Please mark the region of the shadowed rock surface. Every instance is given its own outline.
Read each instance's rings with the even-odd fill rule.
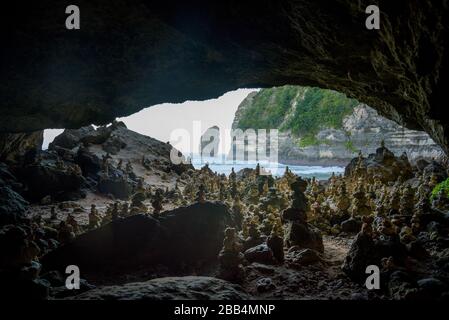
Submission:
[[[37,131],[29,133],[9,134],[0,134],[0,161],[5,162],[12,165],[21,164],[26,161],[30,161],[42,147],[43,141],[43,131]]]
[[[94,289],[80,295],[75,296],[74,299],[79,300],[248,300],[250,298],[239,286],[217,278],[188,276],[189,277],[170,277],[154,279],[144,282],[129,283],[122,286],[107,286]]]
[[[19,3],[3,9],[2,30],[6,34],[1,65],[2,98],[0,130],[4,132],[27,132],[53,127],[77,128],[91,123],[100,124],[111,122],[115,117],[131,114],[144,107],[160,103],[208,99],[239,87],[267,87],[291,84],[316,86],[337,90],[373,107],[383,115],[412,129],[424,129],[447,152],[449,148],[449,120],[444,116],[448,73],[448,22],[449,10],[447,2],[424,0],[378,1],[381,12],[381,30],[371,31],[365,28],[366,8],[372,2],[345,0],[329,2],[324,0],[312,1],[194,1],[187,3],[168,1],[121,0],[107,5],[84,0],[77,3],[82,12],[82,28],[76,31],[69,31],[64,28],[66,1],[45,1],[31,3],[25,11]]]
[[[365,158],[361,157],[361,162],[372,175],[385,182],[394,182],[398,177],[402,177],[406,179],[412,178],[413,174],[411,165],[407,158],[397,157],[388,149],[384,147],[379,147],[375,153],[370,154]],[[355,158],[345,167],[345,176],[349,176],[355,172],[359,158]]]
[[[17,223],[21,217],[22,219],[25,213],[28,202],[19,194],[12,190],[8,187],[0,185],[0,226],[7,224],[13,223]]]
[[[125,273],[142,266],[149,268],[164,264],[171,271],[179,270],[183,264],[194,265],[200,262],[210,262],[216,260],[222,245],[224,228],[230,221],[229,213],[224,205],[208,202],[203,204],[196,204],[166,212],[158,219],[143,215],[137,215],[114,221],[100,228],[81,235],[73,241],[55,250],[42,258],[42,264],[46,270],[59,270],[64,271],[66,266],[72,264],[77,265],[86,274]]]

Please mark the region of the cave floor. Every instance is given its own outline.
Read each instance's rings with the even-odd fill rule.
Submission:
[[[368,290],[352,282],[341,270],[341,266],[352,242],[352,238],[347,238],[323,236],[324,252],[322,256],[322,261],[306,266],[293,266],[286,263],[279,265],[270,266],[257,263],[253,263],[246,267],[247,277],[242,287],[256,299],[315,300],[352,299],[368,297]],[[272,285],[266,289],[258,284],[265,278],[270,278]]]
[[[307,265],[292,265],[287,262],[279,265],[269,265],[258,263],[251,263],[245,267],[246,276],[244,281],[241,285],[246,292],[256,299],[265,299],[320,300],[368,298],[368,290],[363,287],[352,282],[340,269],[352,243],[352,237],[345,237],[323,236],[324,251],[320,262]],[[140,270],[135,270],[131,273],[116,275],[90,275],[85,277],[88,282],[98,287],[114,285],[123,285],[127,283],[146,281],[152,279],[168,276],[163,268],[149,270],[144,267]],[[79,208],[75,217],[80,225],[87,225],[89,208],[92,203],[96,204],[100,213],[104,214],[108,206],[115,201],[103,196],[90,193],[85,200],[61,203],[62,210],[58,210],[58,220],[65,220],[69,212],[73,212],[73,208]],[[195,272],[186,271],[179,274],[181,276],[199,275],[204,276],[213,276],[217,273],[218,265],[197,267]],[[41,215],[43,219],[49,219],[51,205],[34,205],[29,210],[34,214]]]

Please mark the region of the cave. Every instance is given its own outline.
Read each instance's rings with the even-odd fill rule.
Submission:
[[[42,205],[66,212],[79,207],[63,207],[61,203],[81,201],[87,197],[82,188],[93,188],[120,201],[132,200],[137,212],[143,200],[136,196],[144,183],[133,173],[133,167],[146,168],[164,181],[166,174],[187,175],[196,170],[190,163],[168,164],[172,145],[130,132],[118,118],[130,116],[147,107],[161,104],[212,99],[236,89],[299,86],[333,90],[372,108],[380,115],[408,129],[426,132],[447,156],[449,150],[449,122],[444,110],[448,73],[449,3],[426,0],[376,1],[380,11],[380,29],[368,29],[366,25],[368,1],[337,0],[259,1],[174,1],[114,0],[106,4],[95,1],[80,0],[76,4],[80,10],[80,28],[66,29],[68,1],[33,1],[25,8],[19,3],[9,4],[2,9],[2,36],[0,128],[0,178],[4,210],[13,214],[0,216],[1,224],[11,226],[2,231],[2,237],[17,237],[28,244],[27,228],[13,229],[29,206]],[[223,242],[234,235],[224,226],[241,224],[225,204],[204,201],[204,189],[192,195],[196,202],[182,208],[172,207],[160,218],[162,191],[156,190],[152,200],[155,216],[135,215],[82,234],[63,248],[49,252],[41,260],[43,274],[64,269],[74,256],[84,273],[99,286],[122,285],[127,275],[133,274],[136,280],[153,279],[144,298],[150,299],[162,294],[191,299],[207,298],[196,292],[181,293],[192,281],[201,288],[214,287],[208,298],[246,299],[250,296],[236,285],[214,277],[187,278],[197,273],[208,275]],[[364,260],[380,263],[381,259],[413,253],[418,260],[427,254],[421,246],[396,246],[371,240],[370,218],[361,218],[351,239],[367,251],[352,247],[346,258],[346,272],[353,283],[363,283],[364,268],[353,261],[361,254],[370,257]],[[403,158],[391,154],[383,144],[379,149],[365,158],[355,156],[344,170],[344,177],[357,176],[360,165],[376,168],[384,161],[411,181],[415,170],[442,187],[447,177],[447,157],[440,161],[417,162],[411,169]],[[287,225],[291,243],[308,242],[307,252],[301,251],[300,259],[316,261],[323,252],[320,235],[306,225],[304,214],[304,180],[292,181],[292,204],[282,212],[282,222]],[[410,298],[447,298],[447,278],[403,280],[399,271],[390,275],[389,297]],[[424,208],[426,232],[438,238],[438,248],[447,253],[447,241],[448,211],[445,203],[437,209]],[[61,280],[54,277],[50,281],[35,279],[16,290],[42,297],[41,290],[49,290],[48,282]],[[67,129],[49,146],[50,152],[41,151],[45,129]],[[248,261],[268,253],[269,247],[256,241],[244,251]],[[170,265],[166,270],[150,269],[160,277],[149,276],[141,265]],[[84,298],[97,299],[102,293],[91,291],[90,284],[83,283]],[[122,160],[115,155],[135,147],[135,159]],[[259,192],[267,192],[274,182],[262,177]],[[259,298],[272,289],[272,282],[260,283]],[[241,277],[237,268],[226,270],[224,278]],[[439,271],[447,267],[447,256],[437,256]],[[32,275],[37,266],[32,263],[19,270]],[[17,279],[17,269],[8,270],[3,279]],[[393,215],[404,216],[400,210],[409,209],[403,199],[401,208],[394,208]],[[23,262],[10,252],[18,261],[0,263],[12,268]],[[380,182],[392,188],[398,174],[393,177]],[[72,296],[63,290],[55,292],[59,299]],[[50,230],[46,230],[46,245],[52,247]],[[413,286],[404,294],[397,283]],[[95,154],[89,146],[104,150],[106,155]],[[413,180],[411,187],[417,190],[423,181]],[[164,276],[180,276],[179,281],[172,282]],[[251,271],[263,273],[263,267],[253,266]],[[388,267],[398,262],[381,260]],[[206,167],[200,174],[214,173]],[[181,228],[186,223],[196,225],[191,228]],[[141,281],[142,293],[149,287]],[[234,187],[229,186],[230,193],[238,193]],[[305,238],[292,235],[305,232]],[[130,298],[143,298],[130,292]],[[147,149],[137,149],[141,142]],[[259,175],[259,168],[249,173]],[[135,263],[122,263],[135,258]],[[244,173],[237,179],[247,179]]]
[[[79,30],[68,30],[64,28],[66,2],[41,1],[32,3],[26,11],[20,5],[3,8],[2,33],[6,34],[2,62],[2,98],[0,131],[5,132],[26,132],[50,128],[77,128],[85,125],[110,123],[115,117],[131,114],[144,107],[163,102],[178,102],[211,98],[238,87],[268,87],[286,85],[308,85],[337,90],[368,104],[387,117],[408,127],[425,130],[447,151],[448,145],[448,124],[444,116],[444,85],[447,81],[447,4],[428,1],[379,1],[383,23],[381,30],[367,30],[365,26],[367,0],[356,3],[352,1],[311,1],[217,2],[193,1],[187,5],[172,1],[115,1],[107,6],[80,0],[83,27]]]

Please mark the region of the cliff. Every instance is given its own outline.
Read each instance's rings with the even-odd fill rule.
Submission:
[[[372,108],[353,99],[349,99],[342,94],[333,91],[314,88],[287,86],[286,87],[267,89],[252,93],[239,105],[233,124],[233,128],[248,129],[279,129],[279,138],[278,142],[279,152],[278,156],[280,162],[292,164],[346,165],[360,150],[365,154],[373,153],[383,140],[388,148],[398,156],[405,151],[412,162],[420,158],[430,159],[443,157],[443,150],[425,132],[406,129],[396,123],[381,116]]]

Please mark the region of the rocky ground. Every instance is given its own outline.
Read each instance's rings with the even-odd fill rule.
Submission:
[[[48,151],[40,151],[0,165],[0,249],[3,253],[0,262],[1,278],[11,296],[51,299],[354,299],[447,299],[449,290],[449,201],[440,183],[447,178],[446,167],[436,162],[420,161],[413,167],[405,154],[397,158],[383,145],[367,157],[361,154],[348,165],[344,176],[333,176],[327,181],[303,180],[287,170],[282,177],[276,178],[260,174],[262,168],[249,169],[227,176],[214,174],[207,165],[198,171],[189,164],[173,165],[170,161],[171,145],[131,132],[120,122],[107,127],[67,130],[52,143]],[[81,269],[81,290],[66,290],[64,269],[73,263]],[[377,265],[380,270],[380,290],[368,290],[365,285],[367,265]]]

